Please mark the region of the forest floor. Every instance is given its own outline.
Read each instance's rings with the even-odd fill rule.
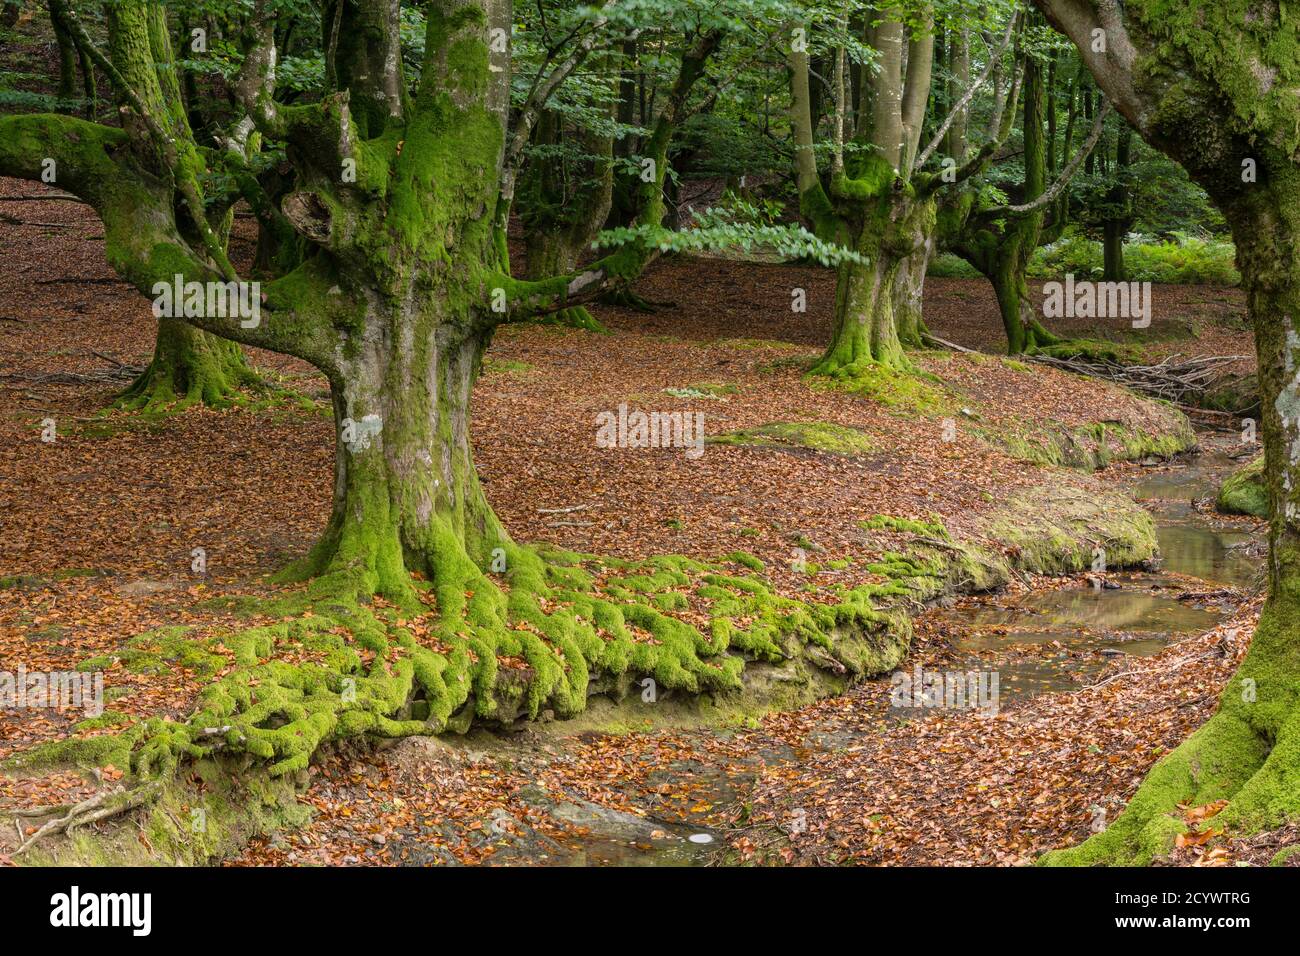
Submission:
[[[920,391],[886,382],[871,395],[809,388],[802,373],[829,336],[834,276],[820,269],[707,260],[660,261],[637,289],[665,306],[650,314],[596,306],[610,335],[549,327],[507,327],[497,335],[473,398],[473,442],[488,497],[513,539],[625,557],[678,553],[705,559],[744,550],[768,562],[777,590],[798,592],[803,580],[787,569],[796,549],[808,550],[838,584],[870,579],[860,559],[893,546],[889,535],[864,535],[861,522],[880,515],[941,522],[956,537],[980,534],[982,516],[1044,480],[1090,492],[1120,485],[1140,464],[1114,467],[1096,475],[1040,467],[1012,457],[996,436],[1038,437],[1116,422],[1138,432],[1152,428],[1153,406],[1115,387],[991,355],[920,354],[916,361],[931,376]],[[645,794],[682,827],[702,829],[738,859],[799,862],[1012,863],[1086,835],[1095,808],[1122,802],[1154,758],[1201,723],[1249,637],[1252,608],[1241,598],[1219,628],[1138,662],[1159,679],[1118,679],[1090,693],[1048,693],[1008,707],[995,720],[952,714],[899,723],[887,717],[888,682],[867,681],[847,695],[726,733],[667,729],[612,737],[591,729],[539,726],[503,742],[479,733],[461,742],[407,741],[384,753],[326,757],[304,798],[318,813],[307,829],[253,843],[242,863],[510,861],[548,852],[572,860],[571,838],[603,814],[629,829],[628,843],[696,844],[645,819]],[[0,669],[59,670],[121,649],[139,633],[186,625],[196,637],[249,625],[209,605],[213,595],[268,593],[263,577],[308,549],[328,517],[334,437],[323,378],[297,360],[251,351],[257,368],[316,403],[310,410],[288,400],[153,419],[100,413],[150,356],[155,326],[148,301],[117,280],[104,262],[102,230],[90,210],[69,201],[30,200],[42,187],[0,179],[0,239],[6,260],[0,294]],[[701,412],[710,437],[777,423],[820,423],[857,429],[865,444],[850,454],[792,444],[712,445],[696,460],[675,449],[600,449],[593,440],[597,413],[630,407]],[[1158,286],[1152,353],[1249,354],[1238,291]],[[176,661],[156,671],[108,668],[112,721],[187,713],[209,676]],[[927,283],[926,318],[936,335],[995,352],[1002,333],[987,283],[936,279]],[[96,780],[61,771],[0,779],[0,806],[64,801],[122,775],[110,767]],[[0,758],[74,732],[80,712],[0,712]],[[910,665],[942,667],[954,654],[947,625],[920,620]],[[807,290],[808,312],[790,312],[791,289]],[[206,574],[190,571],[193,548],[207,553]],[[522,826],[539,837],[526,845],[505,838]],[[236,256],[248,258],[247,229],[237,229]],[[57,441],[40,440],[44,421],[54,420]],[[1029,585],[1050,590],[1078,582],[1044,580]]]

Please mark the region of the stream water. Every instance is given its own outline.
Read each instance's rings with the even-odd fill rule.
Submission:
[[[1129,492],[1155,516],[1161,556],[1157,568],[1107,574],[1105,581],[1013,596],[990,595],[961,608],[937,612],[953,624],[953,642],[966,664],[987,666],[992,653],[1000,676],[1000,701],[1006,703],[1042,692],[1073,688],[1105,667],[1107,656],[1156,654],[1177,637],[1206,631],[1221,621],[1224,613],[1216,604],[1185,599],[1192,593],[1250,586],[1260,566],[1262,540],[1258,534],[1219,526],[1219,521],[1196,510],[1195,501],[1214,495],[1219,481],[1234,465],[1223,452],[1210,452],[1188,460],[1134,484]]]
[[[1212,494],[1234,463],[1222,451],[1210,451],[1137,481],[1129,491],[1156,517],[1161,559],[1151,569],[1109,573],[1103,588],[1082,581],[1055,589],[986,595],[951,607],[933,609],[924,615],[952,647],[954,668],[998,671],[1000,707],[1042,692],[1075,688],[1098,673],[1116,655],[1152,655],[1180,637],[1213,628],[1228,612],[1212,593],[1251,586],[1262,560],[1261,536],[1239,530],[1197,510],[1193,502]],[[579,828],[579,836],[559,843],[532,831],[494,855],[494,862],[542,865],[702,865],[716,861],[723,835],[695,823],[689,809],[662,799],[660,793],[685,789],[700,806],[723,806],[743,798],[749,782],[761,769],[806,760],[811,751],[851,746],[855,741],[840,728],[811,726],[806,749],[773,744],[771,749],[746,754],[738,770],[735,760],[670,759],[626,792],[644,815],[617,812],[567,793],[558,795],[533,786],[519,796],[547,815]],[[727,731],[703,731],[724,740]]]

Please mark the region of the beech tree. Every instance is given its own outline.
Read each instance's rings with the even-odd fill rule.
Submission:
[[[512,8],[508,0],[429,0],[421,7],[423,38],[416,63],[406,65],[400,5],[392,0],[342,0],[323,9],[326,90],[319,98],[290,103],[277,94],[279,8],[275,0],[258,0],[242,26],[240,65],[233,83],[239,136],[283,145],[292,183],[275,202],[237,156],[229,167],[267,228],[288,227],[305,248],[295,268],[262,284],[258,322],[202,309],[185,312],[183,331],[299,357],[321,371],[329,383],[337,430],[331,515],[315,548],[280,576],[285,583],[309,582],[275,607],[282,623],[230,637],[247,648],[249,666],[208,687],[189,719],[141,723],[96,745],[127,748],[123,759],[143,779],[223,747],[274,760],[272,774],[302,770],[321,741],[340,735],[437,733],[453,719],[580,712],[593,685],[622,694],[639,675],[693,693],[738,688],[745,660],[812,659],[836,674],[874,673],[897,664],[907,644],[908,624],[874,607],[871,587],[847,593],[839,604],[811,605],[782,598],[752,579],[732,594],[713,566],[669,556],[654,571],[689,584],[684,567],[714,580],[710,621],[703,631],[622,589],[602,596],[579,556],[513,543],[483,494],[470,443],[469,396],[491,336],[500,325],[564,313],[630,281],[656,253],[678,242],[728,242],[735,230],[700,231],[683,240],[661,226],[664,163],[642,181],[649,218],[609,239],[610,252],[571,272],[523,280],[511,275],[505,234],[525,144],[555,90],[608,39],[615,44],[643,29],[633,15],[663,16],[664,10],[614,0],[585,11],[565,49],[546,60],[512,108]],[[242,285],[210,216],[204,185],[227,153],[197,148],[172,87],[165,14],[160,0],[114,0],[109,17],[109,54],[98,49],[71,8],[64,23],[113,83],[123,120],[121,129],[52,113],[0,117],[0,173],[38,180],[47,160],[58,164],[58,184],[93,205],[103,221],[112,268],[146,295],[175,282]],[[671,3],[686,52],[663,110],[676,119],[710,52],[740,21],[724,4]],[[350,648],[322,669],[257,664],[257,643],[337,627],[347,628],[361,646],[382,651],[368,668]],[[410,612],[436,608],[438,651],[372,611],[376,594]],[[773,228],[792,253],[834,261],[836,250],[797,228]],[[498,655],[526,658],[528,672],[499,678]],[[646,153],[662,158],[664,142],[651,137]],[[386,650],[401,646],[400,660],[390,669]],[[652,632],[654,641],[638,640],[633,626]]]
[[[1104,831],[1076,848],[1047,855],[1049,863],[1144,862],[1167,849],[1184,827],[1177,806],[1229,800],[1214,824],[1251,829],[1273,825],[1300,812],[1300,505],[1300,164],[1300,14],[1293,3],[1230,1],[1212,5],[1179,0],[1035,0],[1050,21],[1073,41],[1102,91],[1143,138],[1178,161],[1221,209],[1231,228],[1257,348],[1266,482],[1270,503],[1268,597],[1247,656],[1222,693],[1218,712],[1195,734],[1156,764],[1123,813]]]
[[[263,1],[247,23],[244,61],[235,89],[254,129],[284,145],[298,178],[278,210],[314,251],[296,270],[265,285],[263,313],[257,325],[207,314],[168,321],[165,336],[185,339],[174,352],[220,376],[237,360],[231,340],[305,358],[328,376],[341,433],[355,422],[363,437],[339,442],[333,516],[324,537],[298,573],[344,575],[361,591],[405,596],[411,591],[407,570],[421,570],[434,580],[452,580],[462,566],[481,567],[505,538],[480,489],[470,452],[467,415],[470,388],[493,327],[574,303],[635,263],[639,250],[624,250],[584,273],[529,282],[511,279],[497,217],[509,126],[509,4],[490,1],[434,3],[427,8],[426,51],[413,92],[403,71],[397,4],[366,0],[334,6],[328,54],[339,88],[314,103],[286,106],[275,100],[275,7]],[[123,130],[54,115],[12,116],[0,120],[0,171],[37,179],[47,158],[57,163],[59,183],[92,204],[104,219],[110,263],[144,293],[181,275],[186,281],[239,281],[205,208],[201,176],[208,169],[181,110],[163,5],[154,0],[121,0],[108,7],[109,55],[97,53],[72,9],[65,20],[112,78],[123,106]],[[556,76],[579,61],[577,50],[552,70]],[[542,103],[538,97],[521,123],[529,127]]]
[[[1014,107],[996,110],[993,135],[958,166],[955,161],[945,170],[926,168],[959,116],[998,65],[1016,27],[1017,14],[1010,15],[999,45],[990,54],[981,77],[964,92],[927,146],[921,148],[926,108],[931,92],[935,22],[935,5],[925,2],[907,6],[899,4],[864,12],[864,42],[849,33],[850,20],[842,18],[830,38],[834,108],[828,169],[823,177],[816,154],[814,119],[809,81],[811,32],[796,26],[790,40],[791,110],[800,207],[817,234],[858,254],[838,265],[834,335],[826,352],[812,370],[814,374],[852,378],[874,365],[910,369],[903,347],[921,345],[920,289],[934,240],[938,192],[962,183],[982,170],[1010,131]],[[855,119],[850,108],[850,50],[864,60],[878,61],[861,75],[862,91]],[[1018,96],[1019,78],[1010,87],[1012,105]]]
[[[1029,293],[1026,273],[1034,251],[1044,239],[1045,219],[1050,211],[1054,219],[1049,228],[1057,234],[1064,224],[1065,206],[1057,201],[1086,156],[1090,154],[1101,135],[1108,108],[1098,110],[1091,133],[1051,185],[1046,182],[1050,167],[1048,153],[1052,146],[1051,107],[1045,117],[1047,94],[1043,68],[1037,55],[1027,55],[1024,61],[1022,151],[1024,174],[1018,203],[984,201],[983,193],[962,197],[970,206],[944,218],[957,229],[956,235],[944,235],[946,242],[991,282],[1007,337],[1008,353],[1015,355],[1061,341],[1038,320],[1036,307]]]
[[[144,242],[162,233],[207,252],[224,278],[235,277],[225,258],[223,235],[209,223],[227,215],[231,204],[220,196],[208,196],[199,177],[205,167],[182,97],[166,13],[161,5],[125,2],[105,5],[106,51],[94,46],[69,0],[48,0],[66,73],[73,73],[74,60],[81,63],[89,102],[94,100],[94,66],[111,77],[124,110],[121,129],[55,115],[0,118],[0,173],[54,183],[88,201],[105,219],[109,261],[120,274],[139,287],[147,276],[136,267]],[[125,405],[140,408],[198,401],[213,405],[227,403],[239,387],[260,384],[260,379],[247,364],[239,346],[173,317],[160,317],[153,360],[122,397]],[[247,140],[231,140],[232,153],[246,149]]]

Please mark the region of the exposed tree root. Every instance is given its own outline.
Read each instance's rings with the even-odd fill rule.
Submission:
[[[623,287],[610,290],[602,295],[599,300],[607,304],[625,308],[644,313],[654,313],[660,309],[674,307],[676,303],[652,301],[641,296],[628,287]]]
[[[608,333],[608,329],[592,315],[585,306],[573,306],[533,320],[537,324],[561,325],[601,333]]]
[[[812,686],[818,670],[848,678],[886,671],[903,659],[911,630],[901,613],[878,608],[874,600],[907,591],[899,580],[846,592],[838,604],[810,604],[782,597],[748,571],[762,569],[756,559],[742,554],[713,565],[673,556],[637,563],[539,551],[505,542],[505,589],[465,557],[440,550],[428,584],[414,583],[414,606],[375,606],[368,599],[381,581],[344,551],[304,593],[261,611],[282,620],[221,637],[222,648],[234,652],[236,666],[201,692],[194,713],[181,722],[158,717],[93,740],[93,752],[75,737],[18,756],[18,767],[92,760],[129,768],[138,779],[171,779],[181,762],[221,753],[246,754],[266,762],[271,777],[303,771],[321,744],[341,738],[429,735],[466,727],[475,719],[503,725],[549,711],[561,719],[581,712],[593,692],[620,699],[653,681],[659,695],[724,696],[742,691],[741,671],[751,662],[795,668],[795,682],[779,685],[781,694]],[[708,607],[709,624],[701,630],[674,615],[692,604]],[[213,660],[213,672],[229,662],[205,643],[188,642],[183,652]],[[293,662],[276,659],[280,647],[299,655],[305,646],[319,659]]]
[[[12,811],[15,817],[35,818],[57,813],[63,814],[47,822],[21,844],[14,855],[22,854],[42,839],[129,812],[148,803],[157,798],[161,791],[161,784],[152,781],[130,791],[121,786],[96,795],[70,807],[66,805]]]

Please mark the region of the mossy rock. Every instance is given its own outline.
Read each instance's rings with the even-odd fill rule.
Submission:
[[[1197,448],[1195,431],[1186,416],[1172,406],[1152,401],[1140,427],[1116,421],[1105,421],[1074,427],[1051,421],[1008,427],[991,427],[976,429],[979,437],[1017,459],[1043,466],[1067,467],[1088,471],[1099,470],[1114,462],[1140,460],[1146,458],[1168,459]]]
[[[1216,498],[1216,510],[1226,514],[1246,515],[1261,518],[1267,518],[1269,509],[1267,491],[1264,481],[1264,459],[1262,455],[1235,471],[1224,480]]]
[[[875,447],[871,438],[858,429],[825,422],[775,422],[752,428],[707,437],[706,441],[713,444],[770,448],[799,448],[844,455],[861,455],[871,453]]]

